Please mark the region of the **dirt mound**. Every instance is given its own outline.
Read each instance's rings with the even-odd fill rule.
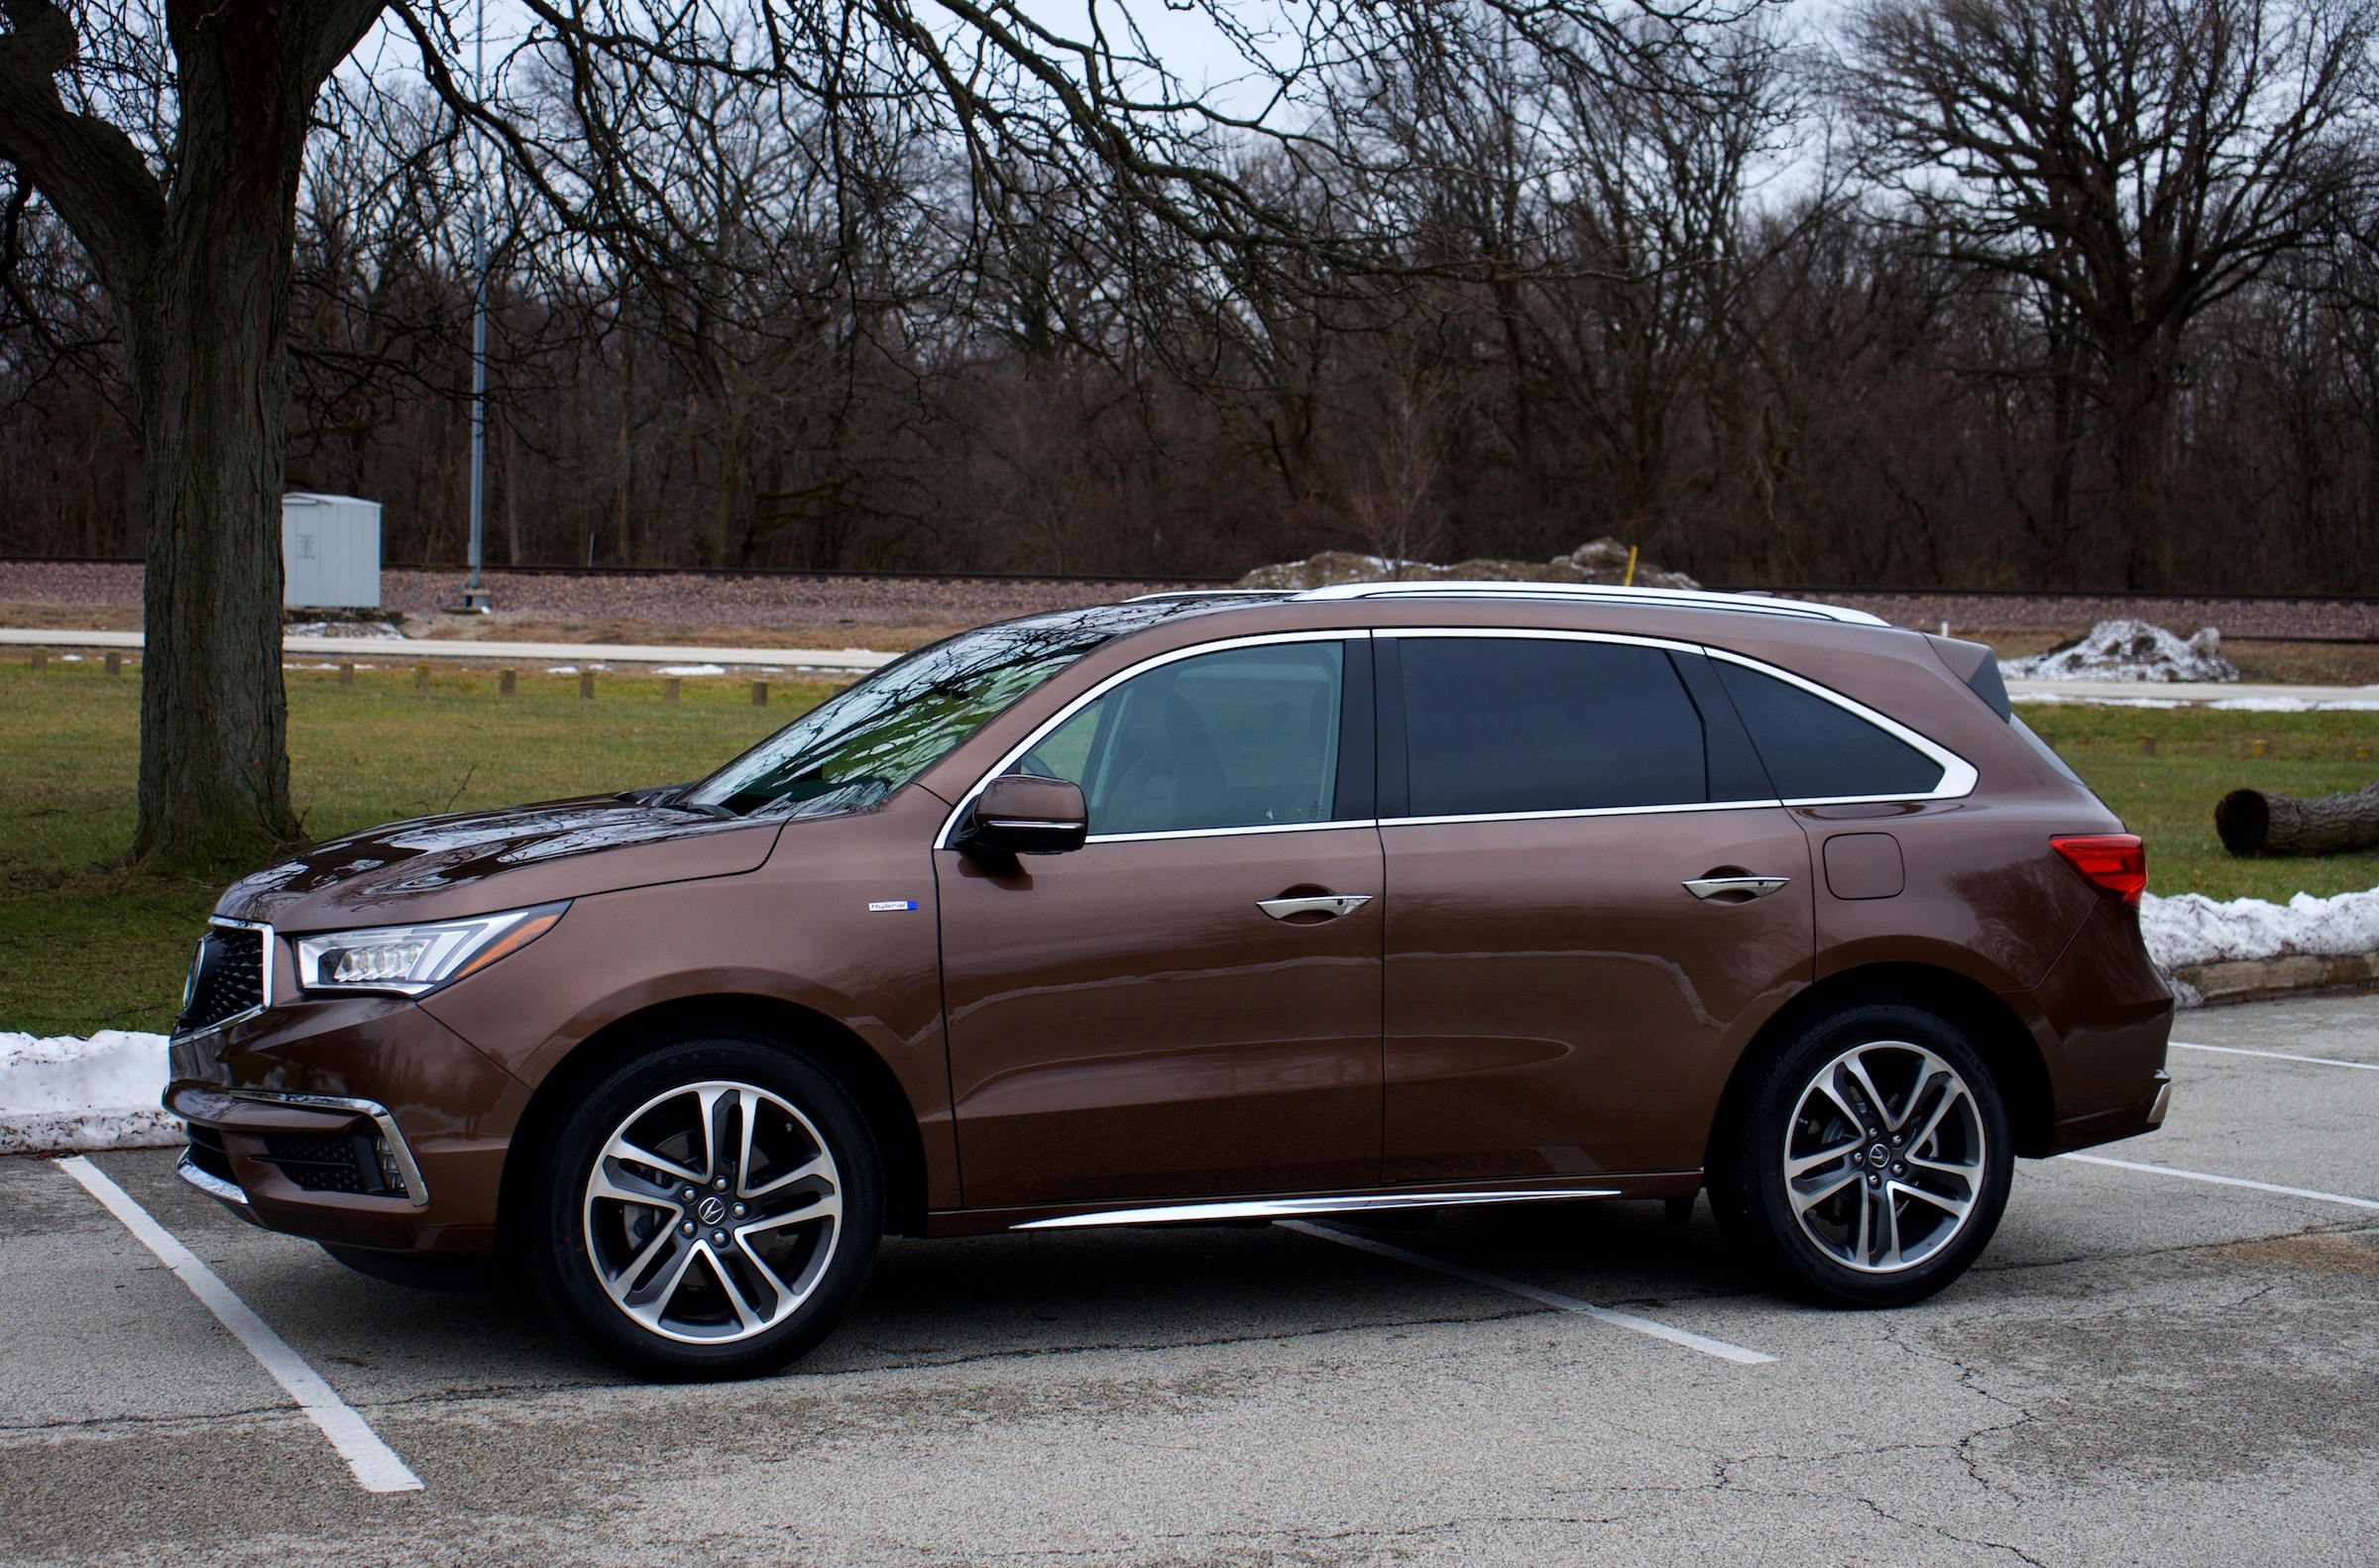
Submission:
[[[1236,584],[1242,588],[1307,590],[1349,583],[1396,581],[1518,581],[1619,585],[1628,581],[1629,546],[1606,536],[1545,562],[1472,559],[1449,565],[1405,561],[1341,551],[1325,551],[1300,561],[1264,566],[1248,573]],[[1633,579],[1634,587],[1699,589],[1701,584],[1685,574],[1665,570],[1640,557]]]
[[[2157,625],[2135,618],[2098,621],[2085,637],[2035,656],[2001,663],[2001,673],[2008,679],[2100,681],[2136,683],[2228,682],[2239,680],[2239,670],[2219,654],[2220,632],[2210,625],[2184,639]]]

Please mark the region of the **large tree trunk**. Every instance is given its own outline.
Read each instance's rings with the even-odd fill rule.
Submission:
[[[90,255],[116,309],[146,446],[148,523],[142,747],[134,856],[170,864],[244,863],[301,832],[289,805],[281,651],[280,512],[287,396],[285,359],[298,174],[310,111],[321,83],[372,23],[384,0],[169,0],[163,12],[174,69],[170,191],[123,130],[63,105],[56,82],[78,49],[71,20],[53,0],[0,0],[14,31],[0,35],[0,153],[45,192]]]
[[[295,201],[312,81],[291,79],[272,12],[242,6],[181,38],[179,164],[156,261],[117,303],[146,440],[149,499],[142,743],[134,856],[170,864],[247,863],[302,832],[289,803],[285,700],[281,653],[283,582],[281,504],[287,412],[286,343],[292,280]]]
[[[2107,393],[2111,423],[2111,456],[2124,557],[2124,586],[2136,590],[2160,588],[2169,578],[2170,555],[2168,475],[2172,405],[2169,357],[2160,336],[2148,343],[2108,346]]]
[[[2231,854],[2319,854],[2379,847],[2379,782],[2358,791],[2307,799],[2240,789],[2224,796],[2214,809],[2217,833]]]

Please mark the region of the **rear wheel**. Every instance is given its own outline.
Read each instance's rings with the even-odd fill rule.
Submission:
[[[1710,1186],[1716,1211],[1731,1239],[1791,1289],[1818,1301],[1845,1306],[1892,1306],[1924,1299],[1959,1278],[1987,1244],[2002,1212],[2011,1177],[2012,1154],[2005,1105],[1987,1065],[1961,1030],[1943,1018],[1913,1006],[1877,1003],[1849,1008],[1806,1029],[1759,1071],[1714,1140]]]
[[[655,1376],[692,1379],[745,1377],[772,1371],[816,1346],[847,1310],[871,1267],[880,1237],[880,1169],[868,1129],[849,1094],[816,1064],[770,1043],[703,1037],[660,1045],[598,1082],[561,1124],[530,1206],[532,1268],[548,1306],[612,1355]]]

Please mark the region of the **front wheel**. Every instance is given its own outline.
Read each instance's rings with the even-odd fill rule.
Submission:
[[[1987,1245],[2003,1210],[2011,1178],[2012,1151],[2005,1105],[1987,1065],[1961,1030],[1933,1013],[1900,1004],[1869,1004],[1844,1010],[1808,1028],[1760,1070],[1714,1139],[1710,1185],[1718,1216],[1733,1241],[1790,1289],[1827,1304],[1870,1307],[1904,1305],[1932,1295],[1959,1278]]]
[[[591,1090],[559,1127],[530,1208],[531,1260],[540,1290],[550,1307],[612,1355],[656,1376],[686,1379],[743,1378],[772,1371],[816,1346],[849,1307],[872,1265],[881,1232],[879,1165],[867,1127],[850,1098],[831,1076],[801,1057],[764,1042],[703,1037],[660,1045],[616,1070]]]

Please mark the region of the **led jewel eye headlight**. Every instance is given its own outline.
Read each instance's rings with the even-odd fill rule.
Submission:
[[[558,921],[570,902],[566,900],[520,910],[445,922],[330,933],[296,939],[300,984],[309,991],[373,991],[418,995],[484,967],[536,940]]]

